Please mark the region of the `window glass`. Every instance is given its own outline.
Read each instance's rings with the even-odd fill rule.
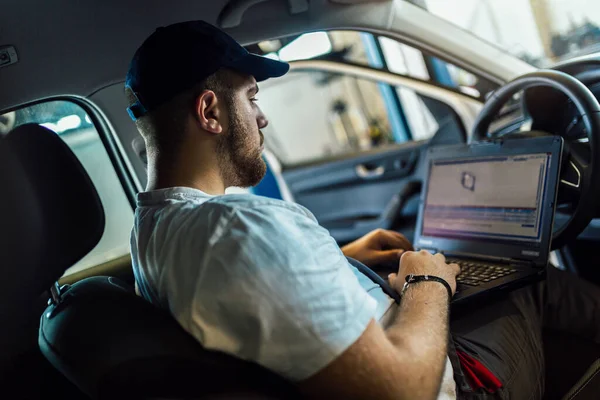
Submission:
[[[390,122],[377,83],[339,74],[315,72],[292,72],[282,78],[267,81],[261,85],[259,104],[271,122],[265,131],[265,144],[283,163],[288,165],[365,150],[393,143]]]
[[[438,123],[420,97],[412,90],[405,88],[392,88],[388,85],[346,75],[319,71],[295,71],[281,78],[267,81],[261,84],[259,104],[271,123],[265,130],[265,145],[287,167],[306,162],[319,161],[338,156],[354,154],[373,149],[392,145],[412,138],[416,140],[427,139],[433,136],[438,128]],[[403,130],[403,136],[396,133],[398,129]],[[395,114],[395,121],[390,118],[390,114]]]
[[[411,47],[392,39],[385,37],[379,37],[381,48],[383,54],[389,71],[395,73],[405,75],[424,80],[429,80],[430,78],[423,54],[420,50]]]
[[[12,128],[27,123],[37,123],[53,130],[70,147],[84,167],[92,180],[101,199],[106,217],[105,231],[98,245],[80,261],[66,271],[66,275],[106,262],[129,253],[129,235],[133,222],[133,212],[103,144],[98,133],[89,117],[81,107],[73,102],[60,100],[46,102],[22,108],[0,116],[0,135],[8,133]]]
[[[484,78],[479,77],[472,73],[436,57],[430,56],[425,54],[419,50],[389,38],[385,37],[379,37],[379,41],[386,64],[389,71],[395,73],[409,76],[413,78],[432,81],[437,84],[461,91],[463,93],[476,98],[483,99],[491,91],[499,86]]]
[[[401,102],[413,140],[422,140],[431,138],[437,131],[439,127],[439,125],[434,117],[419,95],[413,90],[403,87],[398,87],[396,90]]]
[[[368,43],[366,41],[365,34],[355,31],[329,31],[328,34],[331,40],[334,49],[339,51],[344,52],[344,59],[350,62],[363,65],[369,65],[369,58],[367,54],[367,47]]]
[[[248,50],[254,53],[265,55],[272,58],[287,61],[292,61],[319,58],[340,61],[344,61],[362,65],[370,65],[367,48],[370,44],[366,36],[371,34],[366,34],[356,31],[341,31],[329,31],[313,32],[279,39],[260,42],[256,45],[248,46]]]

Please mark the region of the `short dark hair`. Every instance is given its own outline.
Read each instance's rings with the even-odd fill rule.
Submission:
[[[219,96],[223,96],[225,101],[229,102],[232,97],[233,88],[230,82],[228,70],[221,69],[187,91],[181,93],[135,121],[136,127],[145,140],[148,152],[155,151],[173,153],[177,151],[186,128],[188,115],[194,112],[196,98],[205,90],[212,90]],[[126,87],[125,92],[129,106],[137,101],[131,90]]]

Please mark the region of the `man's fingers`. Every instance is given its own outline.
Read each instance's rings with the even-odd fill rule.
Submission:
[[[389,286],[395,287],[396,279],[397,279],[397,275],[396,273],[392,273],[388,275],[388,283],[391,285]]]
[[[379,234],[379,241],[382,247],[386,248],[384,247],[391,248],[389,247],[402,249],[408,251],[412,251],[413,247],[409,240],[401,234],[397,232],[388,230],[381,230]]]
[[[446,261],[446,260],[445,256],[441,253],[437,253],[433,256],[436,258],[440,259],[441,261],[445,263]]]
[[[378,264],[389,262],[399,262],[401,255],[405,252],[402,250],[386,250],[384,251],[374,251],[371,258],[373,258],[373,265]]]
[[[460,265],[453,263],[454,264],[449,264],[449,266],[450,266],[456,271],[456,275],[459,275],[461,271],[461,269]]]

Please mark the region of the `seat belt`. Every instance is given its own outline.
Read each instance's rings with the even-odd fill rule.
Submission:
[[[397,291],[389,285],[389,283],[382,278],[376,273],[368,267],[362,263],[350,257],[346,257],[349,263],[353,266],[360,272],[368,278],[374,283],[380,286],[383,292],[392,298],[399,305],[401,297]]]

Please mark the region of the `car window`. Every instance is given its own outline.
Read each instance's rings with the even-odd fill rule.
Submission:
[[[271,122],[265,130],[265,146],[277,156],[284,166],[288,167],[307,162],[321,161],[343,155],[353,154],[410,140],[430,138],[438,128],[437,122],[423,101],[414,91],[402,87],[394,88],[389,85],[347,75],[320,71],[292,71],[284,77],[266,82],[261,85],[259,104]]]
[[[313,32],[272,40],[264,41],[254,45],[247,46],[249,51],[287,62],[315,58],[349,62],[366,66],[370,65],[369,48],[372,44],[372,35],[356,31],[335,30],[337,31],[325,31]]]
[[[291,61],[311,59],[329,60],[366,66],[430,82],[456,90],[478,99],[485,99],[488,94],[497,88],[497,84],[446,61],[432,55],[388,37],[376,35],[366,32],[343,30],[333,30],[306,33],[269,41],[264,41],[248,47],[249,51],[284,61]]]
[[[423,80],[431,81],[442,86],[457,90],[468,95],[479,99],[483,99],[492,91],[496,89],[498,85],[482,77],[480,77],[464,69],[433,56],[428,55],[417,49],[387,37],[380,36],[378,39],[385,63],[387,69],[391,72],[404,75]]]
[[[105,231],[98,245],[85,257],[66,271],[66,275],[97,265],[128,254],[129,250],[129,235],[133,222],[133,212],[97,130],[91,120],[82,107],[72,102],[60,100],[61,101],[50,101],[29,106],[0,115],[0,136],[7,133],[14,127],[28,123],[37,123],[48,128],[53,131],[70,147],[84,167],[91,178],[100,196],[106,216]]]

